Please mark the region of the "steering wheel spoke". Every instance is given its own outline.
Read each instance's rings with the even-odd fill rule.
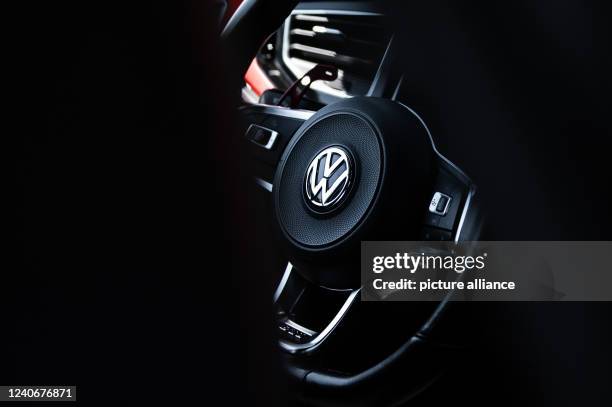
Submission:
[[[277,164],[286,146],[294,133],[303,123],[315,113],[311,111],[262,104],[248,105],[238,108],[242,119],[244,139],[249,154],[254,162],[254,176],[258,185],[271,192],[272,188],[272,181]]]
[[[473,220],[475,209],[473,199],[476,190],[472,182],[462,171],[443,156],[439,155],[437,169],[429,199],[424,212],[424,225],[421,235],[421,240],[432,241],[451,241],[470,240],[474,238],[477,231],[473,226],[466,223],[466,218],[470,213],[470,220]]]
[[[340,324],[357,298],[361,289],[333,290],[316,285],[306,280],[297,272],[292,264],[288,264],[274,296],[275,305],[277,309],[277,322],[279,337],[279,343],[282,349],[293,354],[302,354],[314,351],[329,337]]]

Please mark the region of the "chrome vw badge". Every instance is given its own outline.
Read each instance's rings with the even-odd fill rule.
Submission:
[[[340,146],[332,146],[326,148],[315,156],[309,165],[306,173],[305,182],[305,196],[308,206],[316,212],[323,213],[328,212],[337,207],[347,196],[351,186],[354,173],[353,163],[350,153]]]

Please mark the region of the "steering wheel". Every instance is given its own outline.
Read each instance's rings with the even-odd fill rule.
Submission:
[[[333,367],[334,354],[365,337],[376,336],[376,321],[385,318],[377,313],[381,308],[360,303],[360,245],[363,240],[478,240],[480,218],[476,203],[476,188],[468,176],[439,152],[423,119],[406,105],[370,92],[370,96],[349,98],[313,111],[261,104],[245,105],[238,108],[244,123],[244,141],[255,163],[253,178],[270,197],[275,226],[288,263],[274,295],[280,337],[279,345],[286,357],[286,369],[303,399],[313,403],[324,401],[396,404],[419,392],[440,374],[447,355],[429,339],[435,336],[435,328],[451,304],[446,301],[421,307],[399,303],[394,304],[394,309],[411,310],[403,318],[398,340],[391,341],[393,349],[385,353],[369,352],[363,363],[348,363],[354,369],[337,369]],[[238,10],[222,34],[226,46],[238,52],[233,63],[245,69],[263,39],[282,23],[293,7],[292,2],[265,7],[266,1],[247,1]]]

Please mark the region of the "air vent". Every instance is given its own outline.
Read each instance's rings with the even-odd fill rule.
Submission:
[[[300,77],[316,64],[331,64],[340,69],[338,80],[313,88],[336,96],[348,97],[346,96],[365,94],[380,63],[389,41],[390,36],[385,27],[383,16],[372,14],[315,13],[298,11],[293,13],[285,22],[283,44],[283,61],[296,78]]]

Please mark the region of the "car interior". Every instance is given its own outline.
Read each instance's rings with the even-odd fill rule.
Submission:
[[[216,1],[173,4],[49,4],[15,13],[17,46],[14,105],[24,109],[15,118],[21,142],[16,157],[18,207],[14,274],[8,266],[0,305],[7,324],[1,342],[6,352],[0,371],[0,384],[76,384],[84,405],[225,404],[274,406],[429,406],[455,402],[476,405],[609,405],[612,327],[609,302],[366,302],[359,272],[363,241],[610,241],[610,48],[612,8],[604,2],[586,1],[332,1]]]
[[[306,403],[340,402],[373,405],[409,405],[412,399],[431,403],[429,388],[440,389],[439,379],[452,366],[491,351],[490,332],[513,326],[499,321],[511,314],[529,312],[522,303],[509,310],[496,305],[404,303],[371,304],[359,302],[358,245],[363,240],[572,240],[584,236],[604,236],[600,224],[570,215],[574,211],[589,213],[589,197],[576,192],[606,172],[585,148],[577,134],[587,131],[598,144],[601,131],[586,129],[599,126],[582,107],[568,103],[568,80],[608,82],[603,76],[603,55],[567,55],[563,39],[578,41],[579,22],[570,18],[570,10],[544,6],[546,14],[528,14],[529,5],[369,2],[299,2],[291,11],[283,10],[266,31],[263,21],[272,19],[270,10],[258,15],[256,6],[240,8],[221,34],[230,48],[238,47],[241,25],[256,19],[258,27],[250,26],[249,34],[264,38],[249,62],[241,92],[241,114],[252,173],[272,216],[282,261],[274,298],[279,350],[284,356],[283,368],[296,384],[298,398]],[[340,214],[327,218],[303,205],[303,177],[311,158],[331,144],[343,148],[358,158],[354,184],[383,183],[376,197],[356,186]],[[556,48],[539,34],[544,19],[548,24],[565,23]],[[356,116],[372,124],[379,134],[378,144]],[[376,160],[379,148],[383,150],[384,166]],[[591,95],[580,103],[598,103]],[[537,316],[551,322],[545,313]]]

